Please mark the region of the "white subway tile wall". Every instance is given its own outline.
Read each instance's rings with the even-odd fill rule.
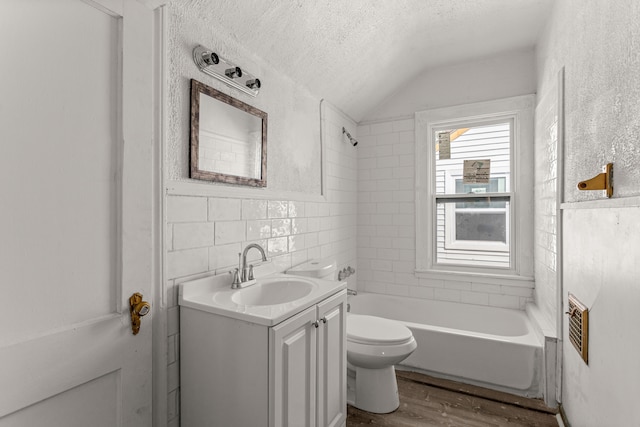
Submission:
[[[541,321],[545,322],[550,330],[556,330],[557,290],[556,264],[558,259],[557,242],[558,227],[556,211],[558,202],[557,181],[558,127],[558,85],[553,85],[546,95],[541,97],[535,113],[535,182],[534,233],[535,238],[534,247],[534,256],[535,260],[534,269],[536,281],[535,301],[542,317]]]
[[[241,199],[231,199],[209,198],[208,215],[209,221],[222,221],[227,220],[232,221],[241,219]]]
[[[524,310],[527,303],[532,301],[533,290],[528,287],[509,286],[454,280],[417,278],[414,274],[415,264],[415,151],[414,120],[407,118],[361,125],[357,127],[358,144],[357,249],[359,271],[358,288],[364,291],[384,294],[450,301],[479,305],[486,305]]]
[[[205,211],[199,214],[189,213],[179,215],[171,214],[178,221],[168,222],[167,241],[167,274],[170,279],[177,279],[203,273],[225,271],[238,265],[238,254],[246,244],[258,241],[268,250],[270,258],[303,250],[311,250],[314,256],[336,256],[341,253],[351,254],[351,263],[355,263],[355,243],[349,248],[349,239],[355,239],[355,208],[350,212],[335,208],[331,210],[328,203],[287,201],[246,200],[192,196],[168,196],[168,206],[179,207],[194,207]],[[355,206],[355,179],[351,185],[352,200]],[[223,213],[224,205],[230,205],[231,213]],[[208,217],[208,221],[182,222],[191,219],[198,220]],[[304,218],[305,213],[313,216]],[[205,201],[199,203],[198,198]]]
[[[214,274],[224,274],[238,265],[238,255],[247,244],[257,242],[265,249],[270,260],[274,262],[279,272],[313,258],[335,257],[340,269],[350,265],[357,269],[356,251],[357,173],[357,150],[343,140],[342,129],[343,125],[355,136],[355,123],[332,108],[327,106],[322,117],[326,160],[326,174],[325,201],[279,200],[181,195],[168,195],[166,201],[166,274],[165,293],[167,325],[167,350],[168,414],[169,426],[179,426],[179,310],[177,298],[177,284],[193,278]],[[251,261],[260,259],[258,251],[250,251]],[[350,286],[357,281],[357,272],[350,280]]]

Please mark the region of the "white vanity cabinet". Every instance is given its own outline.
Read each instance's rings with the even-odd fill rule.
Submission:
[[[270,360],[270,426],[340,427],[346,422],[346,293],[343,291],[271,328],[269,332]]]
[[[181,427],[223,426],[280,427],[313,427],[344,426],[346,422],[346,290],[341,290],[272,326],[264,325],[184,306],[180,309]]]

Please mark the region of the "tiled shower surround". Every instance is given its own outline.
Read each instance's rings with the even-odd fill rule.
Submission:
[[[529,282],[516,283],[497,280],[483,282],[464,279],[428,279],[415,277],[415,148],[414,119],[410,117],[358,125],[358,243],[359,289],[377,293],[518,309],[524,310],[526,304],[532,301],[533,284]]]

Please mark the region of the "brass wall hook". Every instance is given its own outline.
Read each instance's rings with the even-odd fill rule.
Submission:
[[[582,181],[578,183],[577,188],[580,190],[602,190],[606,191],[607,197],[611,199],[613,192],[613,163],[608,163],[605,167],[605,171],[592,178],[588,180]]]

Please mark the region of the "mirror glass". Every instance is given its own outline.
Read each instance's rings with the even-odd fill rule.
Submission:
[[[266,142],[267,114],[247,104],[195,80],[191,80],[191,178],[261,187],[266,186]]]

